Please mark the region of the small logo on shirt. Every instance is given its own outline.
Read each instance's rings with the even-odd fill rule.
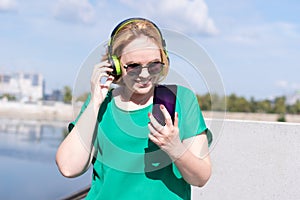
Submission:
[[[161,164],[158,162],[156,163],[151,163],[153,167],[157,167]]]

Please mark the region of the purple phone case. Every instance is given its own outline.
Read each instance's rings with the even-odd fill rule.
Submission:
[[[169,113],[171,117],[173,122],[174,122],[175,108],[176,104],[176,100],[177,86],[175,85],[159,85],[155,86],[153,102],[153,108],[152,113],[153,115],[157,120],[160,124],[165,125],[165,119],[163,114],[160,109],[160,105],[162,104],[165,106]]]

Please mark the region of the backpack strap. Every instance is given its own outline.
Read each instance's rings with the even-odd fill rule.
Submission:
[[[174,120],[176,103],[177,85],[156,85],[154,91],[153,104],[153,108],[152,113],[154,117],[155,117],[160,124],[165,125],[165,119],[163,114],[160,109],[160,105],[162,104],[165,106],[169,113],[172,119],[172,120],[174,124]]]

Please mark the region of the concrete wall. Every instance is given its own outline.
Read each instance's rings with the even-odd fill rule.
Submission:
[[[193,188],[193,200],[201,199],[206,200],[300,200],[300,192],[299,188],[300,182],[300,124],[246,121],[230,120],[226,120],[223,124],[223,129],[215,144],[212,148],[211,155],[213,166],[213,173],[211,178],[207,184],[202,188]]]
[[[0,118],[12,119],[27,120],[39,120],[56,121],[69,122],[74,119],[73,114],[73,108],[71,104],[65,104],[61,102],[45,102],[40,101],[35,103],[29,103],[13,102],[8,101],[8,102],[0,100]]]

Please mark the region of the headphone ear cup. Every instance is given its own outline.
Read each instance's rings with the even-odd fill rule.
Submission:
[[[164,47],[164,50],[163,50],[168,61],[169,63],[170,61],[169,56],[167,51]]]
[[[115,76],[120,76],[122,74],[120,62],[118,58],[116,57],[118,56],[112,55],[110,61],[111,59],[111,63],[113,70],[113,74],[117,75]]]

